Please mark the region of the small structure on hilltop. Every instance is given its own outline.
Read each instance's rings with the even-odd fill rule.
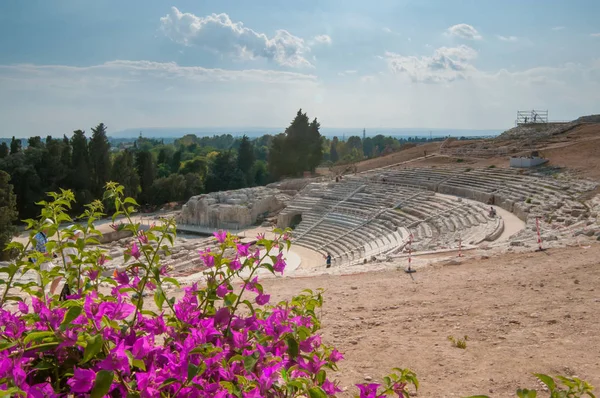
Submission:
[[[524,157],[510,157],[510,167],[521,168],[529,168],[538,166],[548,162],[548,159],[540,156],[538,151],[532,151],[530,156]]]
[[[547,124],[549,120],[548,117],[548,110],[532,110],[528,111],[517,111],[517,115],[516,124],[518,126],[530,124]]]

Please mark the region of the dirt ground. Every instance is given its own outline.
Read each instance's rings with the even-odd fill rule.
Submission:
[[[372,378],[375,383],[394,367],[408,367],[416,372],[421,383],[419,397],[461,397],[484,394],[494,397],[515,397],[516,388],[541,388],[532,373],[578,376],[600,387],[600,260],[600,243],[586,249],[580,247],[486,258],[479,255],[462,260],[458,265],[436,265],[421,269],[411,277],[401,271],[374,272],[341,276],[322,275],[309,278],[284,278],[264,280],[262,285],[277,299],[288,298],[306,288],[315,289],[320,287],[326,289],[322,318],[324,341],[339,348],[346,356],[336,377],[345,391],[341,396],[350,397],[356,391],[353,385]],[[467,349],[454,348],[448,340],[448,336],[460,338],[467,335]]]

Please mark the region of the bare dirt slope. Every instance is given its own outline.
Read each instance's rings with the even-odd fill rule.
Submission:
[[[501,257],[485,259],[480,256],[464,260],[460,265],[438,265],[419,270],[414,276],[414,281],[402,271],[376,272],[343,276],[317,276],[310,278],[264,280],[263,286],[278,299],[288,298],[306,288],[326,288],[322,317],[325,342],[334,344],[345,353],[338,377],[342,387],[350,387],[342,396],[350,396],[355,382],[365,382],[365,377],[378,381],[393,367],[409,367],[417,373],[422,384],[419,397],[454,397],[484,394],[494,397],[514,397],[517,387],[539,387],[531,372],[579,376],[600,387],[600,260],[600,243],[589,248],[570,248],[539,253],[509,254]],[[452,347],[447,339],[449,335],[469,338],[465,350]]]

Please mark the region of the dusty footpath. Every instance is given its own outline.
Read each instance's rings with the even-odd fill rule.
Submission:
[[[394,367],[408,367],[416,372],[421,383],[419,397],[461,397],[484,394],[494,397],[514,397],[518,387],[540,387],[532,373],[577,376],[600,388],[600,243],[587,248],[579,247],[527,253],[511,254],[488,258],[479,254],[462,259],[458,265],[435,265],[421,269],[411,277],[401,271],[386,271],[347,275],[325,275],[303,278],[264,279],[263,284],[275,299],[286,299],[306,288],[315,289],[321,287],[326,289],[322,316],[323,336],[326,343],[334,345],[346,355],[337,376],[341,387],[348,389],[340,396],[352,396],[356,391],[352,384],[378,381]],[[466,335],[468,339],[466,349],[454,348],[448,340],[449,335],[460,339]]]

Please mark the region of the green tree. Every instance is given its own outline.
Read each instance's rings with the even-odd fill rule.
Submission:
[[[225,151],[218,154],[211,166],[205,182],[206,192],[212,192],[243,188],[245,185],[245,181],[243,173],[237,167],[237,165],[231,151]]]
[[[371,137],[366,137],[363,141],[363,152],[366,157],[372,157],[376,156],[374,153],[375,147],[373,141]]]
[[[69,187],[73,188],[76,198],[76,204],[87,203],[92,201],[93,197],[91,193],[90,164],[90,160],[87,139],[83,130],[75,130],[71,139],[71,143],[72,151],[70,173],[68,179]]]
[[[124,196],[136,198],[139,191],[140,179],[136,169],[133,153],[128,150],[124,150],[116,155],[112,167],[111,176],[111,180],[117,182],[123,186],[124,186]]]
[[[308,156],[310,151],[311,141],[307,139],[309,132],[309,119],[306,113],[303,113],[301,108],[292,122],[285,132],[286,136],[285,151],[289,157],[290,168],[289,172],[294,175],[298,175],[303,171],[308,169]]]
[[[153,183],[151,189],[151,193],[149,196],[150,204],[159,205],[174,201],[183,201],[186,190],[186,180],[184,176],[179,174],[173,174],[168,177],[156,179]]]
[[[322,137],[319,130],[320,126],[316,118],[310,123],[306,140],[308,145],[307,166],[308,170],[314,173],[315,169],[321,162],[323,158],[323,150]]]
[[[17,200],[16,196],[13,191],[13,187],[10,183],[11,178],[9,174],[3,171],[0,171],[0,258],[4,258],[4,251],[5,247],[12,239],[14,231],[13,223],[17,218],[16,202]]]
[[[271,174],[276,180],[283,176],[291,174],[291,164],[290,157],[286,153],[286,138],[285,134],[278,134],[272,139],[271,146],[269,149],[268,160],[268,167]]]
[[[238,149],[237,164],[238,168],[243,172],[245,176],[246,186],[251,186],[255,184],[254,177],[252,174],[252,167],[255,161],[254,151],[254,147],[252,143],[246,135],[244,135],[241,141],[240,145]]]
[[[337,148],[339,141],[337,137],[338,136],[334,136],[331,142],[330,151],[330,161],[334,163],[335,163],[339,160],[339,156],[337,150]]]
[[[193,173],[189,173],[184,175],[185,181],[185,194],[182,200],[186,200],[193,196],[201,194],[204,191],[203,178],[200,174]]]
[[[15,136],[13,136],[11,141],[10,148],[10,154],[12,155],[17,153],[21,151],[22,143],[20,139],[16,139]]]
[[[10,175],[14,191],[17,197],[17,210],[20,218],[23,219],[34,217],[38,214],[39,208],[34,204],[43,198],[42,184],[36,170],[32,165],[28,163],[26,156],[22,151],[7,157],[0,162],[0,168]]]
[[[184,162],[179,169],[179,173],[183,175],[193,173],[199,174],[203,178],[206,176],[208,164],[206,159],[203,157],[197,157],[193,159],[185,162]]]
[[[136,154],[136,166],[140,182],[141,193],[139,197],[141,202],[146,203],[154,203],[151,201],[152,189],[152,185],[156,177],[156,171],[152,154],[148,151],[138,151]]]
[[[43,147],[43,144],[40,136],[33,136],[35,137],[30,137],[28,140],[28,147],[35,148],[39,148]]]
[[[99,123],[96,127],[92,128],[92,136],[89,143],[91,189],[94,194],[97,198],[101,196],[104,191],[104,187],[109,178],[111,170],[110,159],[110,145],[106,133],[107,128],[103,123]]]
[[[169,163],[170,163],[171,171],[173,173],[177,173],[179,170],[181,166],[182,156],[182,149],[175,151]]]
[[[0,144],[0,159],[4,158],[8,156],[10,152],[9,153],[9,148],[5,141]]]

